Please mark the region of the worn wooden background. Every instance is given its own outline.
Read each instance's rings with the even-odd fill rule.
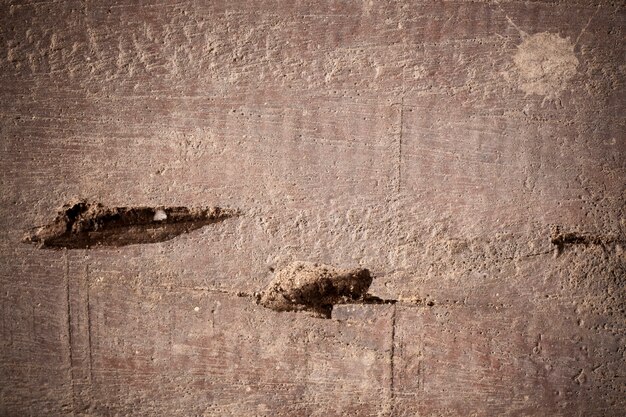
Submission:
[[[0,8],[0,210],[0,416],[155,416],[390,416],[620,416],[626,414],[626,263],[625,10],[623,1],[206,1],[2,1]],[[19,242],[25,230],[50,221],[61,206],[80,197],[112,206],[224,206],[242,209],[243,215],[163,243],[91,250],[43,250]],[[272,278],[272,270],[295,260],[316,261],[343,267],[366,266],[376,275],[371,292],[385,298],[428,300],[432,305],[361,305],[337,307],[331,320],[266,310],[235,293],[260,291]],[[553,224],[606,243],[566,245],[559,254],[549,240]]]

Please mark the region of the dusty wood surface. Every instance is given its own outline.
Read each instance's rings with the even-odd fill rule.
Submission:
[[[1,142],[0,245],[0,416],[74,415],[79,416],[154,415],[381,416],[620,416],[626,414],[625,315],[626,238],[625,11],[622,1],[269,1],[157,2],[118,1],[3,1],[0,6],[0,138]],[[241,216],[159,243],[112,248],[51,251],[20,243],[25,231],[49,222],[65,203],[85,198],[111,207],[220,206],[241,209]],[[313,261],[345,268],[369,268],[374,278],[370,292],[396,305],[337,305],[328,321],[300,313],[269,311],[236,293],[251,294],[266,287],[275,271],[294,261]],[[551,242],[552,227],[593,239],[556,245]]]

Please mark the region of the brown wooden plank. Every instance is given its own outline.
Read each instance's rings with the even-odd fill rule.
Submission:
[[[111,4],[89,1],[4,2],[0,6],[0,279],[1,294],[0,414],[7,415],[595,415],[624,415],[624,223],[626,160],[624,109],[624,6],[615,1],[286,1],[139,2],[125,0]],[[44,251],[19,243],[28,228],[48,223],[62,204],[83,197],[113,206],[227,206],[242,210],[241,216],[162,243],[96,250]],[[335,308],[332,321],[269,311],[235,294],[256,292],[272,281],[272,271],[298,259],[373,271],[372,294],[399,302],[394,305],[348,305]],[[591,239],[558,247],[550,241],[552,226]]]

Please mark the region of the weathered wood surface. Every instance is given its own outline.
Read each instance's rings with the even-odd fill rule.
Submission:
[[[1,142],[0,225],[0,416],[72,415],[267,415],[618,416],[626,414],[625,319],[626,233],[625,10],[622,2],[602,1],[313,1],[285,2],[3,1],[0,7],[0,138]],[[243,210],[239,217],[161,243],[92,250],[45,251],[19,242],[27,229],[49,222],[61,206],[80,197],[111,206],[224,206]],[[332,320],[267,310],[236,294],[262,290],[272,279],[272,271],[295,261],[315,261],[343,268],[366,267],[375,275],[370,291],[381,298],[401,300],[396,305],[348,305],[336,307]],[[549,241],[551,226],[596,237],[607,244],[570,244],[559,250]]]

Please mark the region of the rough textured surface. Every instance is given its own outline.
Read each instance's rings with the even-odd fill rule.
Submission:
[[[0,9],[0,416],[218,415],[223,416],[622,416],[626,414],[625,325],[626,226],[625,13],[623,2],[598,0],[294,1],[33,1],[3,1]],[[76,199],[101,202],[106,207],[202,207],[208,204],[241,209],[243,214],[164,242],[87,250],[44,250],[20,242],[26,229],[48,223],[60,206]],[[374,278],[368,292],[398,304],[336,304],[330,320],[266,309],[236,295],[266,289],[275,272],[300,259],[347,269],[367,268]],[[576,236],[597,239],[600,244],[580,242]]]
[[[166,207],[121,207],[109,208],[97,203],[81,202],[64,206],[52,223],[32,229],[22,240],[26,243],[36,243],[39,247],[50,248],[86,249],[101,246],[123,246],[132,244],[153,243],[165,241],[209,224],[215,223],[237,214],[236,210],[217,207],[207,208]]]

